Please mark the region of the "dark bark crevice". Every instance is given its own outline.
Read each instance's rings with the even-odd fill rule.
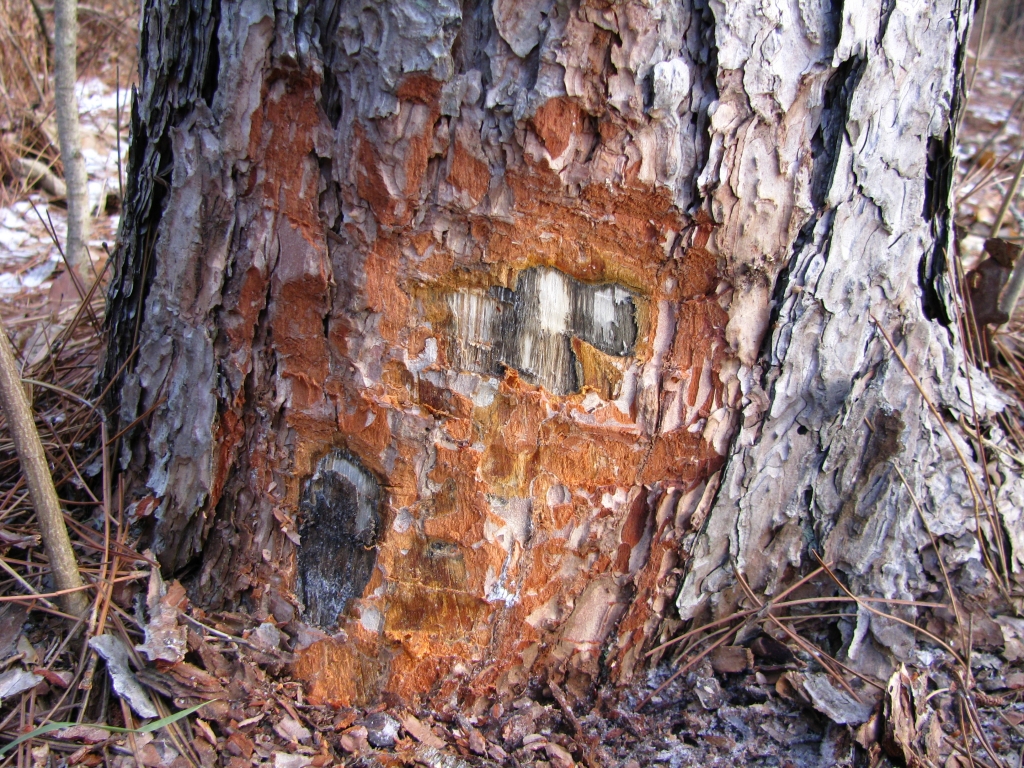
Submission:
[[[107,345],[98,390],[102,390],[123,367],[125,377],[135,366],[129,360],[139,335],[137,331],[144,319],[144,311],[151,276],[150,255],[168,195],[170,181],[166,177],[174,163],[169,131],[183,121],[205,94],[209,81],[211,59],[217,61],[218,0],[193,0],[179,4],[172,13],[153,0],[144,7],[139,53],[140,85],[132,97],[131,134],[126,171],[125,201],[118,239],[120,246],[114,254],[113,276],[108,291],[106,319]],[[131,422],[138,414],[121,411],[117,387],[111,387],[107,405],[110,414],[119,413],[121,427]],[[130,444],[137,434],[125,436],[124,444]],[[122,463],[128,460],[128,451],[122,451]]]
[[[951,325],[950,309],[941,288],[947,279],[947,250],[949,246],[949,234],[952,227],[949,203],[952,188],[955,165],[951,129],[947,129],[941,139],[933,136],[928,138],[927,161],[923,217],[930,223],[935,241],[931,250],[922,257],[919,267],[918,278],[922,293],[921,302],[924,316],[947,327]]]
[[[851,99],[865,71],[866,61],[862,56],[855,56],[841,63],[830,78],[825,90],[824,103],[820,125],[812,140],[812,149],[814,160],[813,178],[811,188],[811,199],[817,210],[822,210],[833,181],[840,149],[845,137]]]
[[[211,26],[209,51],[201,86],[201,93],[208,106],[212,107],[214,96],[216,92],[219,74],[220,60],[218,38],[220,24],[221,6],[221,0],[213,0],[211,11],[211,17],[208,22]]]
[[[931,252],[924,255],[919,266],[919,280],[922,291],[922,308],[926,317],[939,323],[952,332],[956,310],[955,302],[952,298],[948,275],[953,223],[950,207],[956,170],[956,135],[966,104],[966,67],[968,34],[955,40],[952,78],[953,85],[947,127],[940,136],[930,136],[928,141],[925,197],[923,215],[931,227],[935,242]],[[949,19],[954,26],[964,13],[960,3],[955,1]],[[967,27],[969,31],[971,14],[968,14]]]
[[[691,117],[694,123],[695,139],[694,171],[689,186],[690,209],[687,213],[694,217],[699,210],[713,219],[711,204],[712,187],[701,189],[700,176],[709,165],[712,146],[712,134],[709,109],[720,98],[716,76],[718,69],[718,51],[715,39],[715,18],[707,0],[695,0],[690,17],[685,48],[687,52],[696,64],[697,75],[701,80],[701,87],[694,92],[701,97],[692,100],[690,107]]]

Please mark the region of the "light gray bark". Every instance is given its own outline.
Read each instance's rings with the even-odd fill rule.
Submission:
[[[682,617],[691,616],[710,600],[716,612],[730,610],[734,567],[769,596],[791,579],[794,569],[807,568],[810,547],[835,564],[855,593],[910,600],[941,589],[928,533],[912,501],[918,499],[958,588],[974,594],[992,582],[977,541],[976,509],[988,545],[1005,536],[1009,539],[1008,565],[1018,574],[1024,564],[1020,513],[1022,486],[1017,470],[999,455],[988,455],[998,515],[994,531],[967,473],[984,495],[986,473],[976,446],[953,422],[989,419],[1005,402],[985,378],[967,368],[946,272],[949,257],[949,173],[936,159],[950,145],[968,15],[956,2],[928,8],[896,2],[890,9],[845,10],[836,46],[803,59],[815,67],[845,69],[843,115],[828,118],[841,133],[827,182],[818,194],[783,148],[793,135],[785,119],[812,109],[822,94],[807,78],[786,78],[784,56],[750,56],[745,40],[760,39],[779,22],[735,11],[720,42],[720,61],[732,61],[730,78],[744,88],[724,92],[712,126],[720,132],[730,183],[719,186],[714,196],[722,225],[719,247],[751,265],[755,289],[731,309],[730,336],[739,351],[742,423],[706,525],[692,544],[693,559],[677,602]],[[846,653],[867,671],[882,675],[889,665],[868,640],[905,659],[915,641],[908,629],[860,612]],[[951,430],[953,445],[908,372],[893,354],[881,331],[888,331]],[[762,115],[783,110],[786,117],[763,145],[780,147],[768,153],[751,151]],[[813,34],[783,20],[777,50],[793,52]],[[787,229],[782,251],[759,240]],[[799,82],[804,91],[794,104],[784,100]],[[761,214],[753,238],[745,233],[751,219]],[[893,467],[899,467],[908,480],[907,488]],[[772,287],[771,276],[786,268]],[[1000,565],[994,546],[988,554]]]
[[[714,193],[719,246],[750,274],[746,296],[731,306],[730,335],[739,353],[742,421],[716,500],[692,548],[694,557],[677,602],[682,617],[693,616],[707,600],[726,612],[735,567],[768,596],[808,565],[808,546],[824,553],[857,593],[909,600],[936,590],[935,566],[924,565],[931,542],[909,494],[917,497],[961,588],[975,593],[989,581],[977,542],[975,504],[966,472],[985,484],[981,460],[954,425],[952,434],[970,463],[965,467],[910,376],[891,351],[880,330],[887,330],[949,425],[962,416],[972,421],[972,401],[983,421],[1003,406],[991,384],[973,371],[970,388],[945,270],[950,246],[948,161],[938,161],[952,143],[967,13],[954,1],[927,8],[898,2],[889,7],[846,8],[833,45],[809,49],[809,41],[825,39],[798,16],[765,18],[731,5],[719,39],[719,61],[727,83],[711,125],[722,148],[721,184]],[[839,136],[825,184],[817,191],[805,171],[813,149],[807,140],[808,115],[822,104],[822,85],[802,72],[838,71],[843,113],[826,116],[821,125]],[[867,632],[898,657],[908,657],[915,640],[906,628],[861,614],[847,653],[876,674],[885,663],[872,655]],[[991,455],[1015,571],[1024,565],[1019,515],[1022,486],[1015,470]],[[749,40],[774,39],[773,45],[750,48]],[[893,466],[900,467],[912,486],[906,489]],[[989,543],[1005,531],[987,529]],[[805,136],[802,148],[795,147],[794,134]]]
[[[74,89],[77,77],[77,0],[54,0],[55,26],[54,47],[55,107],[58,135],[67,191],[67,238],[64,251],[68,264],[79,280],[91,281],[91,268],[87,251],[90,223],[87,176],[81,141],[78,104]]]
[[[137,492],[159,500],[154,547],[169,570],[201,564],[192,592],[206,603],[238,602],[293,620],[308,609],[295,595],[300,562],[306,584],[332,584],[303,557],[303,535],[320,509],[353,554],[336,565],[338,601],[315,595],[315,625],[331,627],[339,609],[345,644],[312,633],[304,669],[316,694],[361,700],[390,691],[511,689],[535,674],[562,675],[575,695],[602,678],[627,679],[676,606],[682,619],[730,610],[737,600],[735,565],[766,595],[811,566],[809,548],[823,551],[856,591],[911,599],[935,591],[938,576],[923,565],[929,538],[891,464],[902,467],[961,585],[984,582],[970,490],[951,445],[879,331],[886,329],[949,422],[970,409],[966,373],[945,274],[953,136],[968,10],[949,0],[936,9],[898,0],[837,10],[827,3],[747,2],[367,2],[294,7],[257,1],[170,6],[151,0],[142,37],[141,91],[133,113],[132,170],[111,305],[110,375],[140,345],[121,392],[122,423],[152,407],[148,428],[133,435],[123,456]],[[359,553],[352,478],[320,476],[331,454],[385,491],[371,557]],[[882,650],[910,654],[907,633],[864,615],[852,629],[847,653],[868,670],[882,671]],[[1019,480],[1005,471],[997,494],[1020,566]],[[974,372],[973,399],[984,417],[1002,406],[999,396]],[[628,307],[637,327],[615,318]]]

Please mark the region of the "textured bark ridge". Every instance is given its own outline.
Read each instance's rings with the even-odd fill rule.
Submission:
[[[385,693],[481,706],[548,674],[582,697],[600,680],[629,680],[649,640],[670,628],[674,597],[684,618],[735,600],[728,562],[737,559],[765,591],[805,564],[808,542],[830,547],[863,588],[902,597],[928,589],[916,551],[927,544],[886,463],[918,455],[930,466],[913,481],[944,516],[929,521],[940,536],[965,536],[971,521],[949,450],[869,319],[868,308],[893,331],[947,409],[961,401],[949,331],[923,312],[941,301],[941,245],[948,227],[945,189],[927,169],[934,137],[947,136],[963,13],[951,4],[935,13],[889,5],[842,12],[807,4],[648,2],[320,2],[296,12],[283,2],[248,0],[172,11],[167,0],[148,0],[142,49],[159,39],[174,55],[144,56],[143,87],[134,117],[133,184],[111,307],[111,375],[139,342],[122,392],[122,423],[147,413],[148,431],[133,435],[123,460],[138,493],[158,498],[153,546],[166,570],[191,572],[194,597],[206,605],[236,605],[289,622],[302,647],[296,668],[314,698],[366,704]],[[739,418],[743,420],[721,491],[715,496]]]
[[[677,601],[681,618],[729,612],[737,601],[736,568],[759,590],[770,595],[808,565],[809,545],[834,564],[855,592],[908,601],[941,590],[937,555],[914,504],[921,502],[929,531],[940,537],[943,558],[962,588],[976,592],[987,578],[977,540],[976,504],[965,470],[983,479],[980,455],[954,432],[954,447],[880,331],[889,332],[932,401],[952,424],[976,407],[982,418],[1001,407],[1000,398],[975,371],[968,380],[946,285],[950,181],[947,159],[960,91],[967,10],[955,1],[928,7],[898,2],[845,9],[812,34],[803,17],[761,17],[740,6],[716,7],[721,96],[712,123],[717,149],[709,166],[722,181],[713,195],[715,216],[722,224],[712,245],[728,254],[743,298],[731,304],[727,336],[740,357],[743,421],[706,526],[689,547],[693,557]],[[846,659],[870,673],[886,676],[893,657],[908,659],[916,641],[910,629],[861,611],[847,627]],[[1010,510],[1021,502],[1021,483],[1003,466],[994,493],[1010,538],[1021,528]],[[1005,535],[985,526],[988,542]],[[750,40],[772,41],[751,51]],[[772,178],[795,181],[786,189]],[[772,322],[766,344],[761,329]],[[909,620],[914,609],[897,608]],[[962,467],[957,450],[969,459]]]

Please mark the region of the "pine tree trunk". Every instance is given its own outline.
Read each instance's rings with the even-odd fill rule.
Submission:
[[[140,91],[134,106],[131,175],[110,306],[107,376],[126,366],[119,402],[122,427],[146,416],[126,438],[122,461],[137,498],[153,498],[152,543],[167,573],[187,578],[195,600],[287,620],[302,649],[295,669],[315,699],[365,703],[382,696],[457,698],[472,708],[549,675],[576,696],[634,677],[654,639],[691,617],[730,610],[740,599],[733,566],[766,595],[814,566],[808,551],[820,550],[858,590],[895,598],[920,597],[936,579],[921,563],[930,541],[893,466],[901,467],[968,582],[980,573],[971,496],[951,445],[879,330],[889,332],[945,415],[966,410],[962,352],[946,277],[953,136],[969,9],[949,0],[931,8],[899,1],[834,8],[827,3],[466,1],[318,3],[297,12],[288,3],[147,0],[142,34]],[[906,633],[864,617],[851,656],[869,664],[867,646],[906,654]],[[973,381],[978,406],[996,402],[983,382]]]

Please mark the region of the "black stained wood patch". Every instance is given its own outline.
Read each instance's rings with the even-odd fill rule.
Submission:
[[[334,628],[351,600],[362,595],[375,565],[381,525],[381,489],[376,479],[351,455],[341,451],[333,451],[318,461],[314,474],[306,483],[300,499],[300,543],[298,551],[298,592],[304,603],[304,621],[325,629]]]
[[[572,341],[574,337],[586,342],[605,354],[620,357],[632,354],[638,335],[635,301],[631,292],[618,284],[590,284],[579,281],[553,268],[534,267],[521,272],[514,291],[497,285],[488,291],[470,290],[450,294],[448,301],[453,320],[455,340],[454,363],[460,369],[500,376],[503,365],[515,368],[525,380],[545,387],[554,394],[564,395],[579,391],[580,384]]]

